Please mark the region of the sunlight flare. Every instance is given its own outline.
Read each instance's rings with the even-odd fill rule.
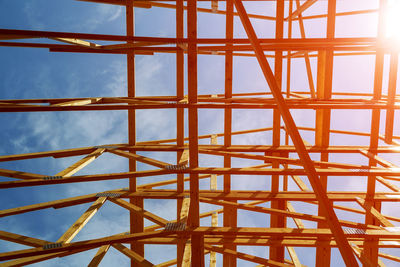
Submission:
[[[393,40],[394,41],[399,42],[400,40],[400,1],[398,0],[388,0],[386,16],[386,37]]]

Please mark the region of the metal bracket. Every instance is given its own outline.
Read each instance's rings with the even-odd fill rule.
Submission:
[[[97,192],[96,197],[118,197],[122,194],[120,193],[105,192],[103,193],[98,193]]]
[[[61,179],[64,177],[62,176],[47,176],[42,178],[44,179],[42,180],[52,180]]]
[[[43,245],[43,248],[44,250],[57,248],[63,247],[62,246],[63,243],[61,242],[57,242],[59,243],[50,243]]]
[[[349,228],[345,228],[344,231],[347,234],[353,234],[364,235],[367,233],[364,230],[360,229]]]
[[[170,170],[184,170],[188,168],[187,164],[186,166],[187,162],[186,164],[170,165],[165,166],[165,169]]]
[[[165,230],[168,231],[184,231],[186,228],[186,223],[184,222],[176,222],[174,223],[167,223],[165,226]]]
[[[109,145],[111,146],[103,145],[99,145],[101,146],[95,146],[93,147],[98,149],[99,148],[112,149],[116,149],[122,147],[120,146],[113,146]]]

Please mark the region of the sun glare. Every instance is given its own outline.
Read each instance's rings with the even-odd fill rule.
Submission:
[[[388,0],[386,16],[386,37],[395,41],[398,42],[400,41],[400,0]]]

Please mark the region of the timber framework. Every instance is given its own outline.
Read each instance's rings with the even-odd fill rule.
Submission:
[[[400,99],[396,92],[398,65],[398,48],[385,39],[386,0],[376,0],[376,9],[364,9],[362,3],[349,5],[352,10],[338,11],[336,0],[276,0],[256,1],[236,0],[188,1],[84,0],[93,4],[120,5],[126,13],[126,35],[0,29],[0,46],[47,49],[51,52],[69,53],[126,54],[127,96],[53,99],[0,99],[0,112],[96,112],[100,114],[112,110],[121,110],[127,113],[127,142],[122,144],[101,144],[85,147],[67,147],[57,150],[0,156],[0,162],[48,158],[52,160],[70,157],[81,157],[75,163],[57,173],[42,174],[26,172],[16,169],[0,169],[0,190],[18,190],[23,188],[57,186],[118,179],[127,181],[128,188],[111,188],[105,191],[1,210],[0,217],[12,216],[52,208],[62,209],[90,203],[89,208],[56,240],[45,240],[0,228],[0,239],[32,247],[13,251],[0,252],[0,262],[6,266],[20,266],[96,250],[84,265],[99,266],[109,250],[119,251],[121,257],[129,257],[132,266],[302,266],[306,265],[337,266],[341,262],[347,266],[380,266],[400,264],[400,221],[398,204],[400,200],[400,136],[395,121]],[[138,95],[135,86],[135,56],[151,57],[163,53],[173,54],[175,58],[174,70],[168,72],[176,82],[176,94],[154,96]],[[80,241],[73,240],[106,202],[127,210],[129,225],[127,232]],[[137,126],[144,122],[137,119],[137,112],[144,109],[162,109],[175,111],[172,125],[177,135],[170,139],[137,141]],[[368,88],[359,91],[335,86],[334,66],[343,58],[367,58],[371,64],[373,78]],[[136,36],[134,14],[137,9],[174,12],[176,36]],[[264,90],[252,91],[236,86],[235,61],[238,57],[255,61],[265,84]],[[210,94],[203,94],[199,87],[198,58],[211,61],[216,59],[225,61],[219,73],[224,86]],[[377,31],[373,37],[356,36],[338,37],[336,31],[339,19],[363,17],[373,15]],[[77,172],[104,154],[127,158],[129,171],[81,175]],[[198,36],[199,15],[223,17],[225,37]],[[221,125],[205,134],[199,118],[203,111],[223,113]],[[145,204],[150,200],[174,200],[174,220],[164,218],[150,205]],[[239,113],[249,111],[267,118],[268,124],[253,127],[244,120],[240,129],[236,128]],[[151,253],[151,246],[173,245],[176,252],[168,261],[160,262]],[[352,125],[352,119],[362,121],[371,131],[349,130],[344,121]],[[273,36],[264,37],[258,29],[264,21],[273,29]],[[349,69],[355,79],[364,79],[357,67]],[[351,118],[354,111],[367,113],[363,118]],[[297,119],[307,113],[308,126]],[[305,84],[298,87],[298,76],[304,77]],[[264,247],[264,256],[251,254]],[[166,161],[160,160],[164,152],[172,156]],[[245,186],[259,180],[262,187]],[[149,184],[141,181],[153,177],[158,178]],[[258,224],[248,222],[253,215]],[[305,259],[304,252],[314,260]],[[306,13],[312,9],[321,13]]]

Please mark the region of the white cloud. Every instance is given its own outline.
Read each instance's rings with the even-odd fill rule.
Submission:
[[[127,81],[126,76],[126,64],[124,61],[120,60],[114,60],[116,61],[111,62],[109,66],[109,69],[103,71],[100,73],[111,80],[105,85],[104,94],[108,96],[126,96]]]
[[[100,14],[99,15],[99,17],[101,17],[105,18],[107,22],[110,22],[118,18],[122,13],[122,8],[121,6],[111,5],[100,5],[96,7],[96,13]]]
[[[137,57],[136,64],[136,89],[137,95],[145,96],[154,95],[162,95],[163,85],[160,80],[155,78],[160,75],[162,64],[161,60],[157,57],[151,56],[144,56],[142,57]]]
[[[23,10],[30,27],[34,28],[36,30],[43,30],[45,25],[44,24],[44,23],[40,21],[38,14],[39,14],[37,6],[35,2],[29,1],[27,2],[26,2],[23,8]]]
[[[45,112],[24,114],[19,123],[22,128],[22,137],[17,136],[12,140],[17,153],[59,149],[113,143],[127,142],[127,111],[106,111],[84,112]],[[138,139],[145,139],[172,138],[175,132],[174,127],[170,127],[171,123],[175,124],[175,111],[155,110],[137,111],[137,121]],[[122,232],[128,230],[128,219],[122,215],[128,213],[121,208],[112,207],[113,209],[103,207],[76,238],[77,241]],[[90,93],[100,96],[126,96],[126,68],[124,60],[116,60],[108,64],[106,69],[96,69],[95,78],[102,80],[103,84],[95,91]],[[157,58],[147,57],[137,59],[137,90],[146,95],[156,94],[160,88],[154,81],[162,66],[162,61]],[[62,185],[62,192],[57,193],[56,187],[41,200],[45,201],[49,198],[61,198],[85,194],[93,192],[122,187],[123,181],[109,181],[105,182]],[[82,170],[78,174],[117,172],[127,170],[127,160],[114,155],[104,154]],[[51,69],[44,67],[38,73],[34,80],[35,88],[41,89],[40,93],[51,96],[54,89],[54,79]],[[56,265],[71,266],[79,265],[83,262],[89,262],[95,251],[63,258],[51,260],[37,266],[52,266]],[[169,211],[175,208],[165,208],[164,204],[175,205],[171,202],[161,204],[152,202],[146,205],[146,208],[164,217],[173,216]],[[66,87],[68,95],[79,96],[82,76],[72,72],[71,77],[73,82]],[[104,259],[104,265],[114,264],[119,261],[121,266],[130,261],[124,256],[112,249]],[[61,170],[81,158],[83,156],[64,159],[47,159],[53,163],[52,169]],[[79,208],[75,210],[58,210],[69,216],[77,217],[84,211]],[[40,229],[30,229],[29,235],[36,237],[40,236]],[[67,229],[71,224],[63,222],[58,229]],[[53,231],[50,237],[61,236],[61,231]],[[111,11],[102,10],[104,15]],[[160,159],[166,155],[158,155]],[[46,221],[52,220],[46,217]],[[111,15],[110,19],[115,19]],[[147,249],[151,252],[152,248]]]
[[[83,24],[87,31],[92,31],[96,29],[100,26],[114,21],[120,17],[122,13],[122,7],[114,5],[107,5],[99,4],[94,8],[94,12],[88,17],[86,23]],[[81,22],[79,26],[82,26]]]

